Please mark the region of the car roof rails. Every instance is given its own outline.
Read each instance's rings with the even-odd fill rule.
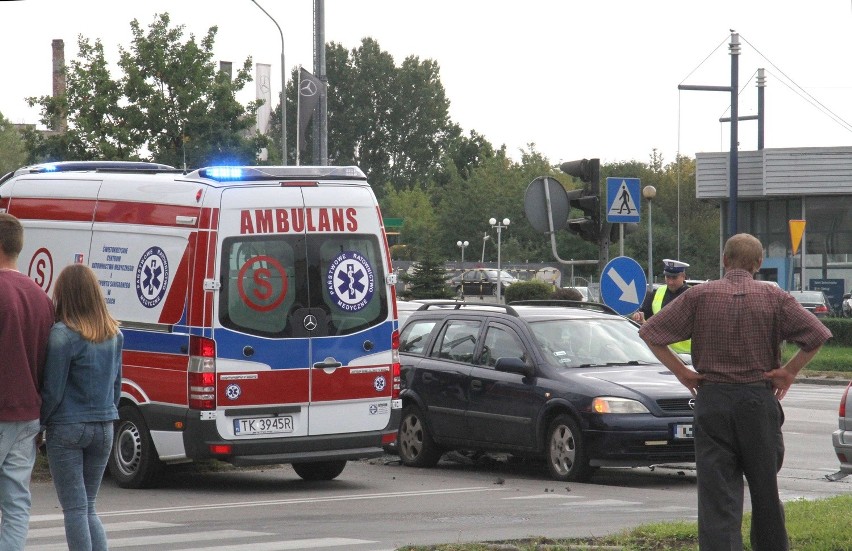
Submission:
[[[461,301],[447,300],[445,301],[437,301],[423,304],[417,311],[424,311],[433,308],[439,308],[450,309],[446,307],[452,306],[454,310],[459,310],[463,307],[475,309],[491,308],[495,308],[503,310],[508,314],[518,318],[520,316],[515,309],[508,305],[493,303],[474,303]]]
[[[513,301],[509,304],[517,306],[533,306],[556,307],[573,307],[591,310],[618,315],[621,315],[610,307],[601,303],[559,299],[530,299],[526,300]]]

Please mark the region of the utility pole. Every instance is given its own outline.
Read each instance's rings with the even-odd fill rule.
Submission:
[[[740,46],[738,33],[732,32],[729,47],[731,58],[731,86],[715,86],[679,85],[678,90],[716,91],[729,92],[731,99],[731,119],[729,165],[728,228],[727,238],[737,233],[738,202],[738,81]]]
[[[326,60],[324,32],[324,0],[314,0],[314,74],[324,85],[320,95],[313,132],[313,155],[315,164],[322,166],[328,165],[328,148],[327,137],[328,133],[327,120],[327,88]]]

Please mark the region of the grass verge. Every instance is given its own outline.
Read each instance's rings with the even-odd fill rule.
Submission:
[[[823,347],[819,352],[805,368],[801,375],[814,375],[818,374],[826,376],[848,379],[852,378],[852,347],[828,345]],[[792,344],[785,344],[782,350],[782,362],[787,361],[799,348]]]
[[[694,551],[698,549],[697,538],[697,524],[692,522],[666,522],[645,525],[607,537],[553,540],[545,538],[537,538],[502,542],[458,543],[429,546],[402,546],[398,551],[490,551],[494,550],[509,551],[563,551],[585,549],[605,549],[631,551]],[[845,495],[816,501],[796,500],[785,504],[786,521],[792,549],[799,551],[820,551],[852,549],[852,496]],[[751,522],[751,514],[745,514],[743,525],[744,550],[748,551],[752,549],[748,539]]]

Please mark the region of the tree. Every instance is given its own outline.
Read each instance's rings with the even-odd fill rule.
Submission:
[[[435,247],[429,239],[418,251],[420,260],[414,264],[410,275],[404,273],[399,276],[410,288],[400,294],[407,298],[421,299],[450,298],[454,295],[446,284],[445,279],[446,275],[444,263],[440,258]]]
[[[0,176],[17,169],[26,164],[26,156],[25,143],[16,127],[0,113]]]
[[[130,49],[120,48],[119,68],[124,72],[118,79],[112,79],[100,39],[93,43],[81,36],[78,41],[79,59],[72,60],[66,72],[67,92],[61,97],[44,96],[27,98],[31,106],[40,105],[43,124],[55,129],[60,116],[68,115],[68,136],[49,138],[33,146],[74,159],[108,159],[123,160],[149,158],[154,161],[179,166],[198,167],[224,160],[244,164],[253,163],[257,153],[269,140],[251,132],[258,103],[251,102],[244,108],[234,96],[251,81],[251,57],[247,59],[232,81],[213,62],[213,48],[217,27],[211,27],[199,43],[193,34],[183,43],[184,26],[171,26],[169,14],[156,15],[146,34],[135,19],[130,24],[133,37]]]

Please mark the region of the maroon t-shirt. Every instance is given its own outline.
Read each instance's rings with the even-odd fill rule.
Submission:
[[[51,328],[55,322],[53,304],[47,294],[30,278],[14,270],[0,269],[0,421],[27,421],[39,418],[41,401],[39,388],[46,357],[46,349]]]

